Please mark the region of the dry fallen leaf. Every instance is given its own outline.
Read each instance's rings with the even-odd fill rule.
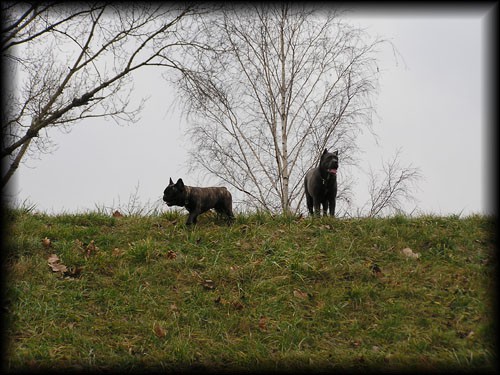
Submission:
[[[63,272],[61,273],[67,272],[67,268],[64,264],[60,263],[60,260],[56,254],[51,254],[47,259],[49,267],[51,268],[53,272]]]
[[[67,272],[67,268],[64,264],[60,263],[49,263],[50,268],[51,266],[52,271],[56,272],[60,272],[64,273]]]
[[[166,332],[165,328],[164,328],[159,324],[155,323],[153,327],[155,335],[158,337],[165,337],[167,332]]]
[[[47,260],[50,263],[48,264],[59,262],[60,260],[56,254],[53,254],[49,255],[49,256]]]
[[[267,318],[265,316],[261,316],[259,320],[258,326],[261,331],[267,331]]]
[[[169,250],[167,253],[167,259],[174,259],[178,256],[177,255],[173,250]]]
[[[293,295],[298,298],[302,299],[306,299],[308,298],[308,294],[297,289],[296,288],[293,292]]]
[[[123,217],[123,215],[117,210],[115,210],[112,215],[114,217]]]
[[[408,247],[406,248],[404,248],[401,252],[406,256],[409,258],[417,259],[421,256],[420,255],[419,253],[414,253],[412,249]]]
[[[203,284],[202,284],[205,289],[211,290],[215,289],[215,282],[214,284],[213,280],[207,279],[208,280],[204,280]]]
[[[47,248],[51,246],[51,240],[49,238],[45,237],[46,238],[42,239],[42,243],[45,248]]]

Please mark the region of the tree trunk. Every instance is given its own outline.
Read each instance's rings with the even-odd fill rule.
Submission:
[[[289,205],[289,182],[287,136],[287,124],[286,101],[286,70],[286,60],[284,46],[284,33],[286,18],[286,5],[282,5],[282,20],[280,34],[281,81],[280,95],[281,95],[281,146],[282,150],[281,155],[282,172],[281,170],[282,184],[282,205],[283,213],[288,214],[290,210]]]
[[[14,160],[10,165],[7,171],[3,177],[2,175],[2,179],[0,189],[3,189],[7,184],[10,179],[18,168],[23,157],[28,149],[31,142],[31,138],[24,143],[23,143]]]

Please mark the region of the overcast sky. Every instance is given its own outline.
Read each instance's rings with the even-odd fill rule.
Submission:
[[[380,54],[379,64],[383,73],[375,105],[378,112],[372,128],[378,137],[377,141],[367,132],[358,139],[364,152],[359,156],[363,170],[379,168],[382,160],[387,160],[401,149],[401,162],[419,168],[423,177],[416,192],[417,201],[406,208],[414,213],[444,215],[454,214],[493,213],[486,188],[490,182],[491,162],[487,157],[489,120],[485,100],[487,30],[485,28],[487,9],[477,9],[473,12],[410,12],[360,12],[351,22],[392,41],[401,56],[395,58],[390,48]],[[134,98],[149,97],[138,123],[119,127],[112,121],[92,119],[78,123],[69,134],[52,130],[52,136],[58,147],[54,152],[25,162],[19,169],[10,190],[17,202],[26,201],[35,205],[38,210],[52,213],[94,210],[98,207],[112,209],[125,205],[135,193],[142,204],[151,204],[158,201],[169,179],[182,177],[187,185],[202,183],[196,175],[187,175],[189,140],[183,136],[187,125],[177,107],[172,105],[175,95],[174,90],[161,77],[161,71],[151,69],[139,72],[135,79]],[[367,188],[362,179],[354,176],[359,182],[356,186],[354,199],[359,206],[368,198]]]

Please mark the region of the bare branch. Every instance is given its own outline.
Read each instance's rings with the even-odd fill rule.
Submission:
[[[167,67],[183,71],[183,67],[173,56],[188,44],[194,49],[202,47],[190,34],[190,17],[202,11],[192,6],[134,4],[123,7],[103,4],[74,6],[61,5],[58,1],[37,6],[2,4],[7,20],[1,42],[2,55],[14,62],[13,71],[21,77],[22,85],[15,86],[9,96],[7,115],[2,120],[2,133],[6,135],[2,145],[1,158],[8,161],[8,173],[2,177],[2,187],[6,184],[24,156],[34,152],[45,152],[49,143],[47,130],[56,127],[68,128],[79,120],[95,117],[110,117],[116,120],[136,121],[143,104],[134,109],[129,106],[129,87],[133,72],[147,66]]]

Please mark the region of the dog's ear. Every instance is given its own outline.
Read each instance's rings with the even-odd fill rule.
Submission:
[[[169,185],[173,185],[174,184],[171,178],[171,176],[169,180]]]
[[[176,184],[176,186],[178,186],[180,188],[184,188],[184,184],[182,179],[180,178],[179,178]]]
[[[326,147],[323,152],[323,155],[327,153],[328,153],[328,151]]]
[[[338,156],[338,150],[337,150],[333,153],[337,158]]]

